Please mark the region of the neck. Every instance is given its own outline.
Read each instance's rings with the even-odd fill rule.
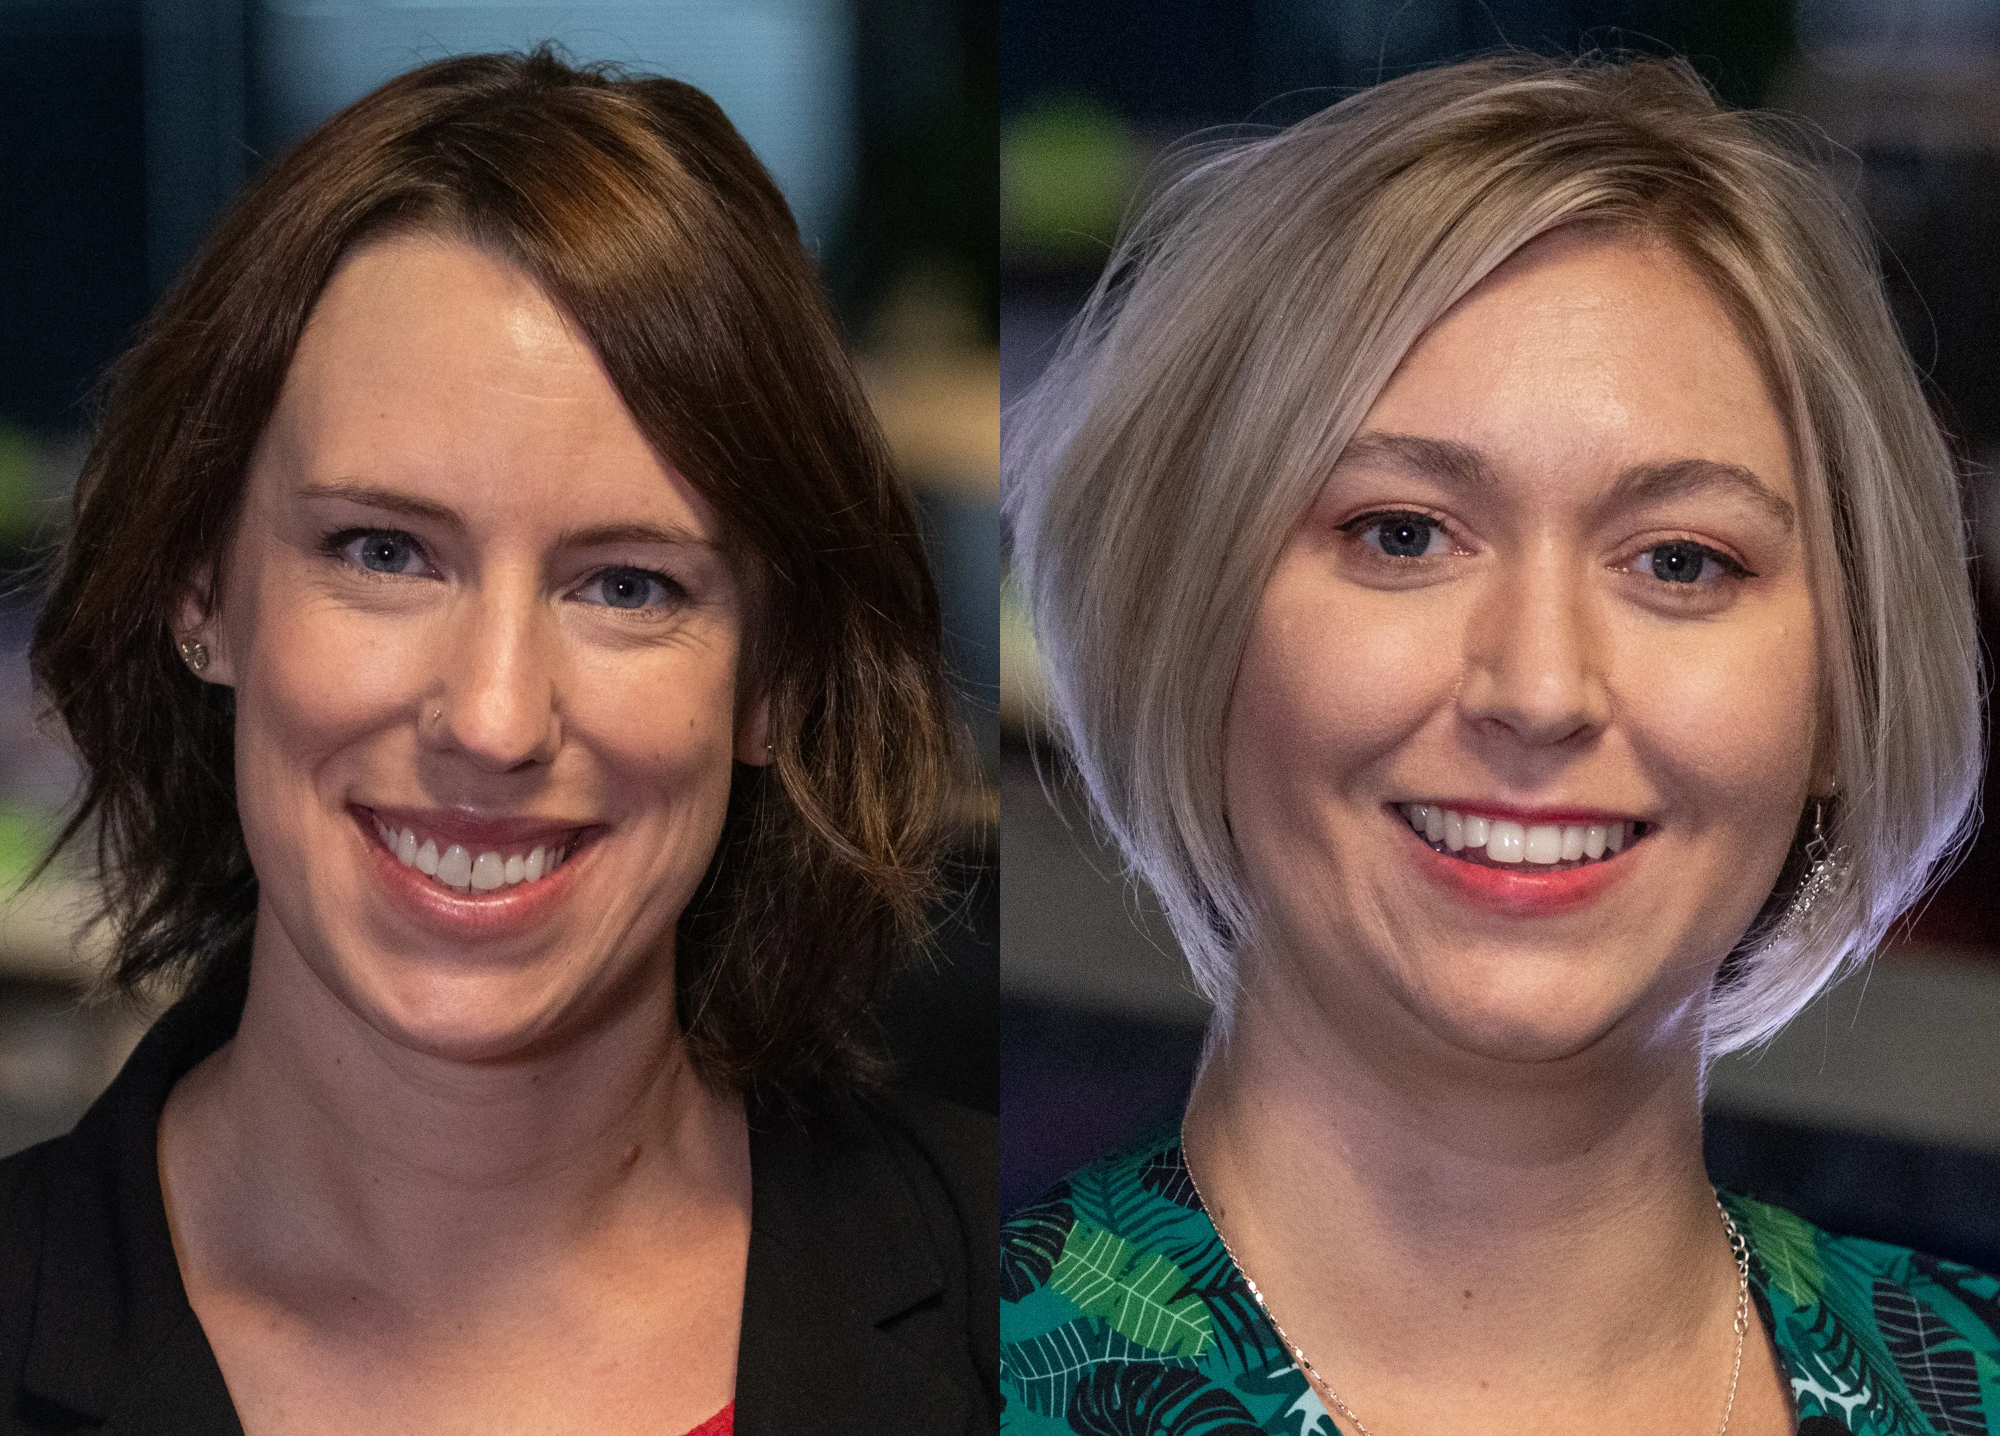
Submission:
[[[382,1034],[324,984],[289,946],[259,943],[241,1024],[234,1038],[176,1086],[161,1124],[161,1168],[184,1265],[224,1285],[309,1286],[335,1278],[397,1285],[450,1303],[490,1294],[495,1282],[540,1280],[567,1258],[610,1247],[663,1223],[692,1236],[748,1217],[748,1156],[740,1099],[707,1086],[693,1069],[674,1017],[670,962],[656,965],[663,976],[565,1035],[532,1045],[519,1055],[472,1061],[414,1050]],[[536,1255],[537,1261],[493,1263],[494,1251]],[[259,938],[278,924],[259,922]]]
[[[1510,1382],[1538,1395],[1554,1389],[1595,1398],[1655,1364],[1692,1363],[1693,1393],[1720,1401],[1737,1281],[1701,1159],[1699,1038],[1689,1003],[1655,1018],[1646,1033],[1615,1031],[1570,1057],[1518,1063],[1456,1051],[1406,1014],[1349,1010],[1334,1014],[1253,962],[1232,1021],[1215,1032],[1183,1126],[1189,1158],[1214,1218],[1288,1333],[1371,1425],[1409,1430],[1407,1393],[1422,1390],[1420,1430],[1456,1430],[1436,1417],[1456,1399],[1488,1414]],[[1558,1430],[1562,1413],[1543,1402],[1538,1418]]]

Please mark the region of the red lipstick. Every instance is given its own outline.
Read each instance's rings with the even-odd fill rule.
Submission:
[[[1424,876],[1467,905],[1503,915],[1530,918],[1554,916],[1586,907],[1600,898],[1631,869],[1630,858],[1638,843],[1629,844],[1624,851],[1572,867],[1554,868],[1523,864],[1500,865],[1472,862],[1438,850],[1407,823],[1396,808],[1387,812],[1411,845],[1413,859]],[[1526,810],[1471,803],[1454,811],[1524,824],[1607,824],[1629,821],[1612,815],[1571,810]]]
[[[527,932],[543,921],[563,902],[593,854],[596,827],[517,819],[483,819],[470,816],[353,806],[348,810],[371,867],[390,902],[422,926],[443,937],[464,941],[498,940]],[[434,839],[457,843],[475,852],[537,843],[569,846],[569,854],[555,871],[537,879],[486,891],[456,890],[432,879],[385,848],[376,831],[377,815],[385,825],[419,828]]]

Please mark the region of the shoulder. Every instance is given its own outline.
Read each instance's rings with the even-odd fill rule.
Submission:
[[[159,1186],[156,1137],[159,1114],[174,1080],[233,1031],[237,999],[219,986],[185,998],[150,1027],[116,1077],[69,1132],[0,1162],[0,1432],[42,1427],[44,1417],[66,1429],[103,1418],[142,1371],[161,1373],[191,1406],[227,1399],[206,1344],[188,1342],[188,1333],[199,1334],[183,1291]],[[31,1405],[43,1414],[22,1427],[20,1413]]]
[[[1016,1303],[1048,1282],[1074,1235],[1085,1243],[1105,1237],[1136,1249],[1169,1253],[1204,1248],[1217,1241],[1180,1155],[1178,1127],[1157,1130],[1142,1140],[1075,1171],[1012,1216],[1002,1228],[1002,1299]]]
[[[855,1100],[857,1111],[882,1134],[883,1140],[905,1157],[912,1180],[934,1184],[965,1216],[969,1227],[994,1235],[998,1226],[998,1119],[943,1100],[917,1094]]]
[[[1002,1229],[1000,1287],[1003,1430],[1040,1436],[1109,1429],[1118,1412],[1173,1409],[1201,1417],[1201,1429],[1238,1436],[1317,1429],[1325,1414],[1278,1341],[1210,1223],[1182,1162],[1177,1129],[1166,1129],[1071,1174],[1013,1216]]]
[[[899,1178],[923,1212],[936,1244],[947,1252],[955,1274],[962,1272],[985,1311],[993,1310],[993,1257],[998,1239],[998,1119],[940,1099],[914,1094],[847,1097],[848,1120],[867,1129],[889,1158]]]
[[[1829,1233],[1784,1209],[1725,1192],[1724,1202],[1741,1228],[1752,1257],[1753,1288],[1780,1357],[1788,1368],[1802,1426],[1825,1435],[2000,1430],[2000,1279],[1977,1269],[1891,1244]],[[1813,1428],[1807,1418],[1819,1418],[1831,1424]]]
[[[980,1429],[995,1404],[997,1189],[997,1122],[992,1118],[927,1098],[823,1092],[792,1104],[750,1110],[752,1228],[738,1381],[740,1429],[849,1429],[831,1403],[839,1390],[864,1402],[896,1396],[900,1420],[929,1422],[923,1429]],[[905,1427],[857,1409],[855,1429],[901,1430]]]
[[[809,1188],[823,1198],[834,1192],[878,1203],[887,1189],[916,1202],[951,1229],[952,1244],[983,1239],[989,1257],[997,1234],[998,1135],[996,1118],[937,1099],[910,1094],[860,1094],[832,1091],[819,1093],[794,1106],[751,1111],[753,1185],[776,1196],[778,1189]]]
[[[0,1271],[6,1270],[11,1259],[23,1248],[37,1244],[40,1237],[42,1212],[46,1202],[47,1175],[53,1163],[57,1162],[68,1138],[60,1137],[30,1147],[0,1160]]]
[[[0,1160],[0,1377],[13,1385],[31,1329],[34,1292],[46,1243],[51,1170],[62,1160],[67,1138],[57,1138]]]
[[[135,1265],[119,1240],[117,1174],[107,1166],[101,1131],[95,1132],[87,1124],[0,1161],[0,1432],[15,1432],[19,1404],[30,1396],[55,1396],[92,1382],[103,1358],[115,1359],[131,1325],[121,1282]]]

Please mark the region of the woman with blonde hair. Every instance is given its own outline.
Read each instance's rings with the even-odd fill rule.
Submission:
[[[1007,485],[1016,551],[1064,739],[1102,822],[1160,897],[1214,1012],[1205,1059],[1179,1127],[1078,1172],[1016,1217],[1003,1238],[1003,1426],[1020,1432],[1937,1433],[2000,1430],[2000,1282],[1947,1261],[1820,1232],[1791,1214],[1712,1189],[1701,1160],[1701,1085],[1711,1058],[1764,1040],[1873,948],[1967,832],[1981,767],[1976,644],[1954,470],[1884,306],[1867,238],[1838,196],[1763,118],[1722,110],[1686,64],[1502,57],[1417,73],[1364,92],[1270,138],[1198,153],[1132,225],[1052,366],[1008,420]]]

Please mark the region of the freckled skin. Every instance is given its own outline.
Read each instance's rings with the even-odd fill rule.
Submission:
[[[1530,1063],[1575,1053],[1627,1020],[1650,1022],[1684,1007],[1755,914],[1776,878],[1809,786],[1817,681],[1812,608],[1798,539],[1754,505],[1717,492],[1606,514],[1597,509],[1616,475],[1633,464],[1700,458],[1740,463],[1797,506],[1787,433],[1753,360],[1717,301],[1678,259],[1637,243],[1546,241],[1482,285],[1410,353],[1361,430],[1448,440],[1477,448],[1498,479],[1494,492],[1467,497],[1383,466],[1341,466],[1276,564],[1244,656],[1226,735],[1230,823],[1269,925],[1251,970],[1280,966],[1332,1021],[1421,1028],[1445,1048]],[[1521,919],[1446,900],[1420,876],[1385,804],[1429,797],[1588,807],[1650,820],[1658,829],[1621,860],[1635,871],[1594,906],[1561,916]],[[1466,551],[1440,559],[1429,582],[1398,583],[1336,527],[1357,514],[1400,504],[1445,518]],[[1722,578],[1714,598],[1691,605],[1631,558],[1649,543],[1691,537],[1744,559],[1755,579]]]

